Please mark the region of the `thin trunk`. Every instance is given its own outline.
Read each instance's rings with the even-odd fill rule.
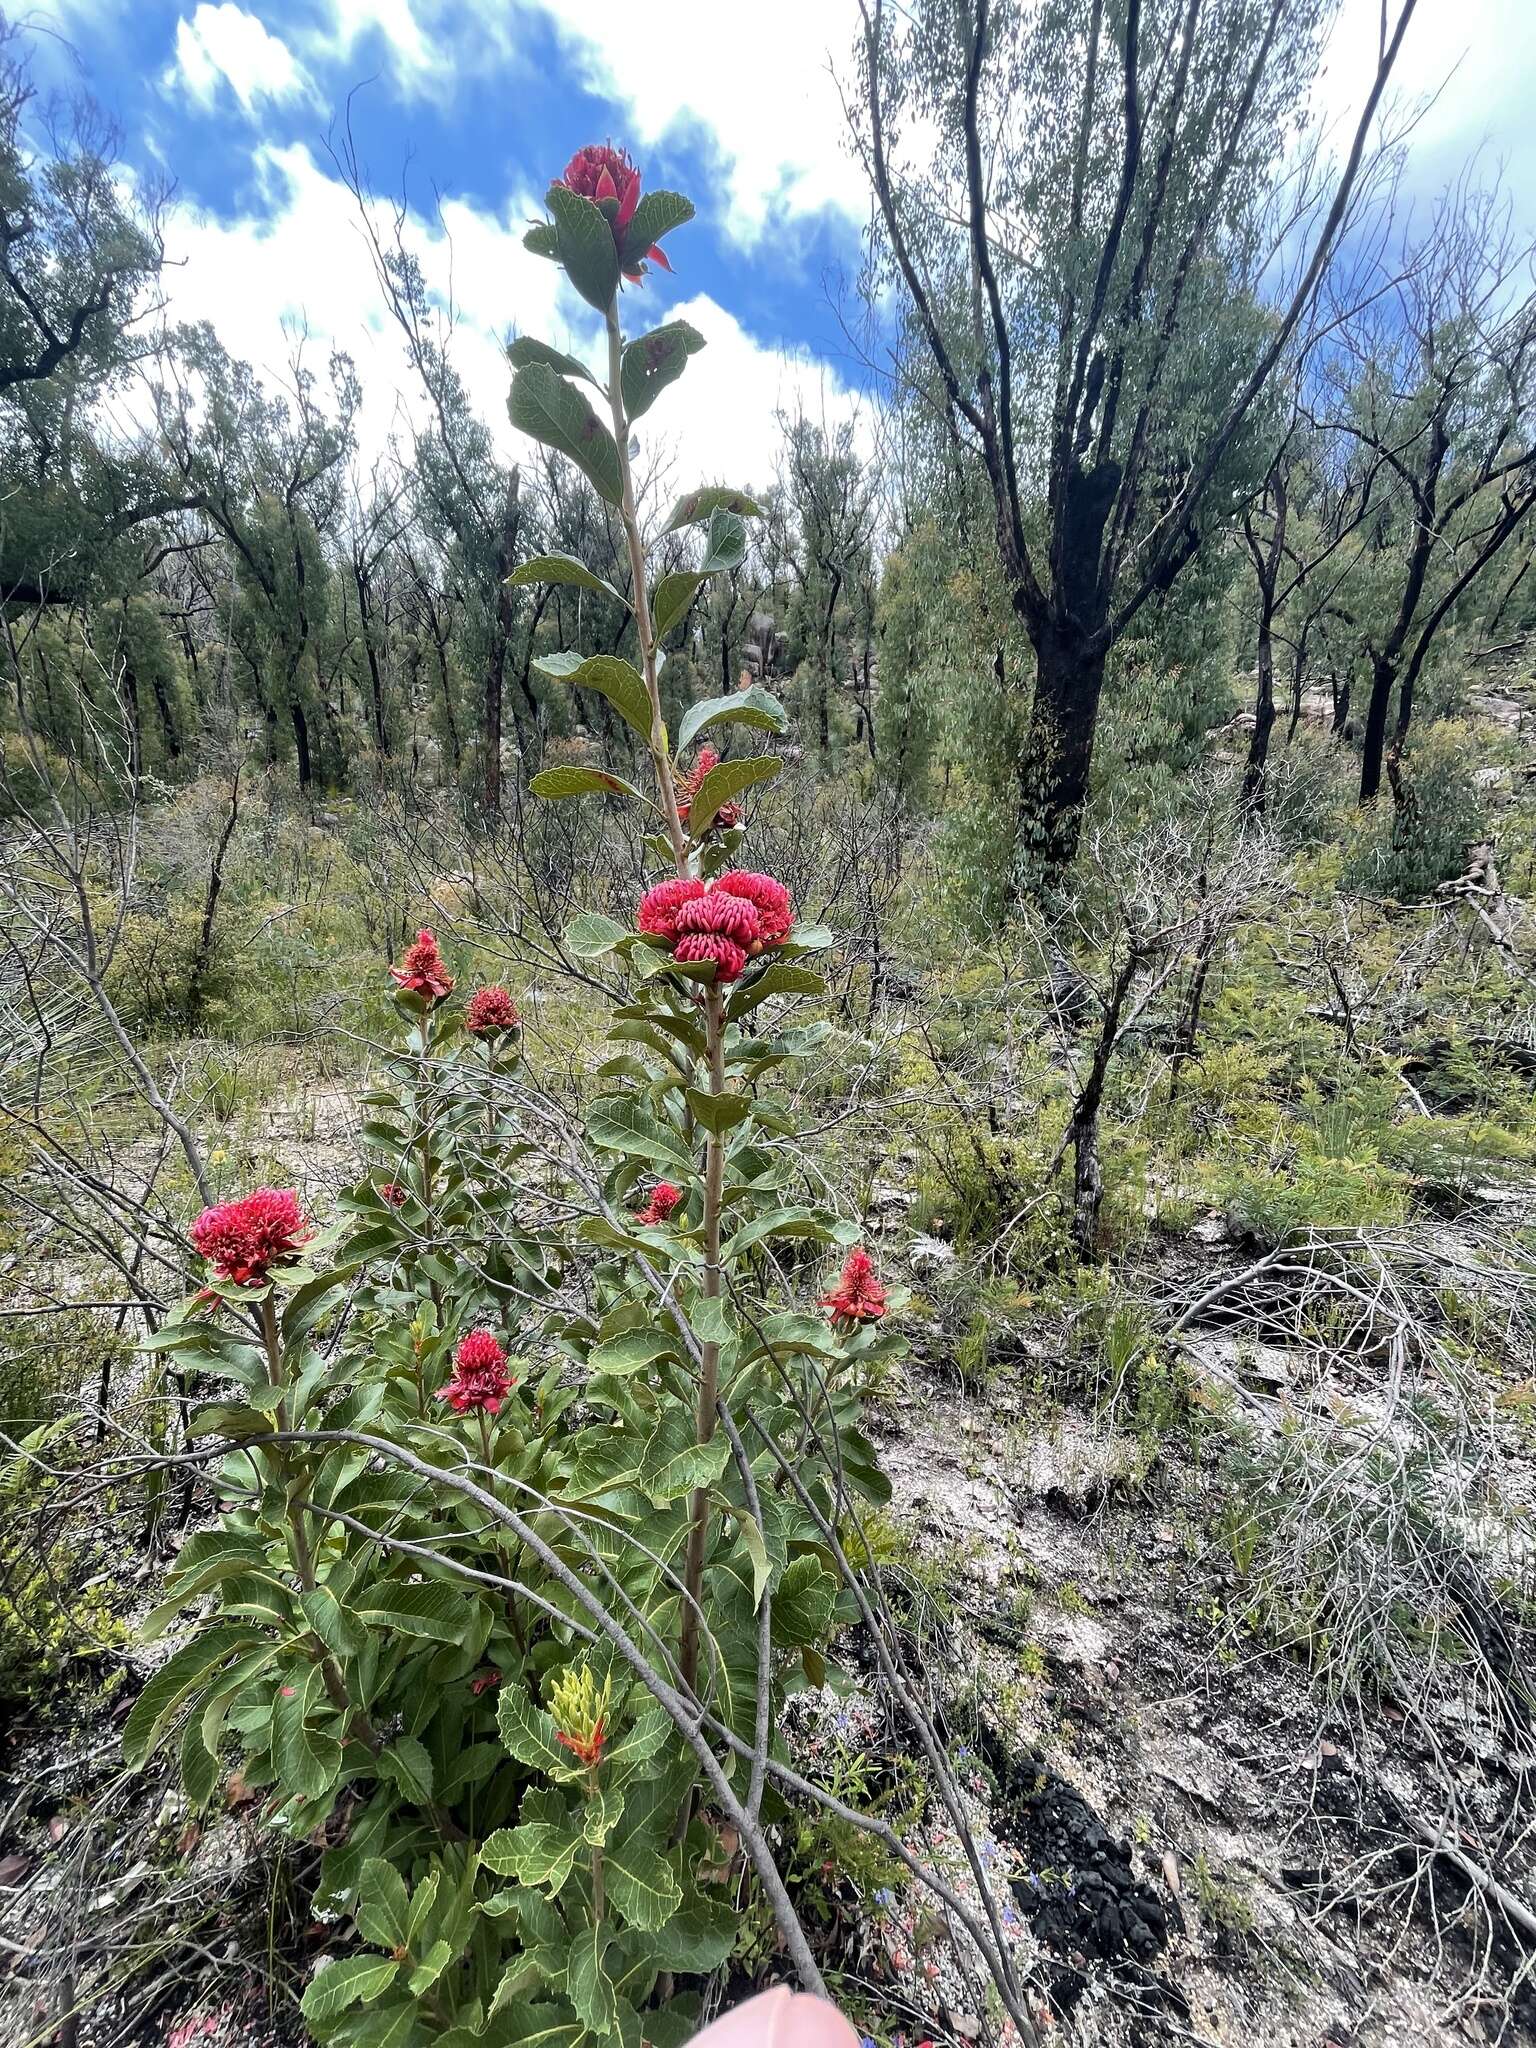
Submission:
[[[299,787],[302,793],[310,790],[312,779],[312,767],[307,722],[302,705],[295,697],[290,703],[291,722],[294,734],[297,758]]]
[[[1047,626],[1035,640],[1036,668],[1035,695],[1020,765],[1019,854],[1032,876],[1031,890],[1039,895],[1075,857],[1088,790],[1106,659],[1097,643],[1079,634]]]
[[[1361,804],[1373,801],[1379,793],[1382,778],[1385,742],[1388,718],[1396,677],[1395,663],[1387,656],[1373,651],[1371,655],[1372,681],[1362,745],[1362,764],[1359,800]]]

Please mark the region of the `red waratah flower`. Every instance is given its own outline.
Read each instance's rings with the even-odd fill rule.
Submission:
[[[433,932],[422,927],[416,940],[407,950],[402,965],[390,967],[389,972],[403,991],[427,996],[433,1004],[445,999],[453,990],[454,978],[448,974]]]
[[[465,1028],[472,1036],[488,1038],[514,1034],[521,1029],[521,1019],[515,1003],[506,989],[499,986],[487,986],[476,990],[469,1000],[465,1016]]]
[[[400,1208],[406,1200],[406,1189],[398,1183],[386,1182],[377,1187],[380,1197],[393,1208]]]
[[[756,907],[745,898],[717,889],[700,898],[681,905],[676,915],[676,928],[679,935],[691,932],[712,932],[731,938],[744,948],[749,948],[763,936]]]
[[[641,193],[641,176],[626,151],[596,144],[584,146],[575,153],[558,183],[570,191],[593,201],[608,219],[617,250],[623,259],[626,233],[638,205]],[[654,261],[670,273],[671,265],[661,249],[653,245],[645,251],[645,260]],[[636,261],[623,265],[625,277],[637,282],[643,274],[643,262]]]
[[[507,1353],[488,1330],[470,1332],[460,1343],[455,1354],[455,1367],[452,1379],[438,1390],[438,1397],[446,1400],[458,1412],[478,1410],[495,1415],[514,1384],[507,1370]]]
[[[749,901],[757,910],[761,940],[767,945],[777,944],[787,937],[793,925],[794,915],[790,894],[783,884],[769,875],[747,871],[729,871],[716,878],[714,888]]]
[[[241,1199],[209,1207],[193,1223],[190,1234],[193,1245],[221,1278],[243,1285],[264,1285],[271,1267],[298,1261],[303,1246],[313,1234],[294,1191],[262,1188]]]
[[[678,786],[678,808],[680,819],[684,822],[688,820],[689,807],[706,776],[719,765],[719,756],[713,748],[705,746],[699,749],[693,768],[682,778]],[[725,802],[718,807],[711,822],[711,827],[718,826],[727,830],[740,822],[741,807],[733,802]]]
[[[863,1322],[879,1320],[886,1312],[886,1297],[884,1287],[875,1275],[873,1262],[864,1247],[856,1247],[848,1256],[836,1287],[828,1294],[821,1297],[818,1305],[826,1309],[834,1323],[854,1327]]]
[[[689,878],[666,881],[650,888],[642,898],[636,914],[637,930],[670,941],[678,935],[677,914],[683,904],[702,898],[707,891],[703,881]]]
[[[750,956],[735,940],[715,933],[685,933],[679,937],[673,949],[673,958],[680,963],[698,963],[713,961],[717,967],[716,984],[734,982],[745,970]]]
[[[677,1208],[683,1199],[682,1191],[670,1182],[660,1181],[653,1189],[647,1206],[639,1212],[638,1221],[643,1225],[656,1225],[666,1222]]]

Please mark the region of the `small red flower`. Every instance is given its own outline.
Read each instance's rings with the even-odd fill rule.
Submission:
[[[381,1198],[393,1208],[400,1208],[406,1200],[406,1189],[398,1183],[387,1182],[380,1185],[377,1191]]]
[[[676,938],[678,930],[677,919],[681,906],[705,896],[707,886],[701,881],[690,878],[661,882],[645,892],[636,914],[637,930],[670,942]]]
[[[557,1730],[555,1738],[589,1768],[595,1768],[600,1764],[606,1739],[605,1721],[600,1717],[596,1722],[590,1736],[585,1738]]]
[[[653,1189],[647,1206],[639,1212],[638,1221],[643,1225],[658,1225],[667,1221],[683,1200],[682,1191],[669,1181],[659,1181]]]
[[[639,204],[642,179],[627,152],[608,145],[591,145],[579,149],[569,162],[561,179],[555,181],[569,190],[594,202],[608,219],[616,246],[622,261],[627,230]],[[659,247],[653,245],[645,251],[645,260],[654,261],[670,272],[671,265]],[[643,274],[643,260],[623,264],[624,276],[638,282]]]
[[[390,967],[389,972],[403,991],[426,996],[433,1003],[446,999],[453,989],[455,979],[448,974],[433,932],[422,927],[416,940],[407,950],[402,964]]]
[[[794,924],[793,900],[784,885],[770,875],[748,871],[728,871],[717,878],[714,887],[751,903],[757,911],[761,939],[765,945],[776,945],[788,936]]]
[[[680,780],[678,787],[678,811],[682,821],[687,822],[690,805],[706,776],[719,765],[719,756],[713,748],[706,746],[699,748],[693,768]],[[711,829],[716,826],[727,830],[740,822],[741,807],[733,802],[725,802],[718,807],[711,822]]]
[[[818,1305],[826,1309],[833,1323],[852,1328],[864,1322],[879,1320],[886,1312],[886,1297],[884,1287],[876,1276],[872,1260],[864,1247],[857,1247],[850,1252],[835,1289],[820,1298]]]
[[[745,971],[749,957],[743,947],[729,937],[708,932],[681,934],[673,950],[673,957],[681,963],[700,963],[713,960],[717,968],[716,983],[722,984],[734,981]]]
[[[471,997],[466,1010],[465,1027],[471,1035],[484,1038],[499,1037],[518,1033],[521,1028],[521,1018],[515,1003],[506,989],[498,985],[478,988]]]
[[[455,1367],[452,1379],[438,1390],[438,1398],[446,1400],[459,1413],[475,1410],[496,1414],[514,1384],[507,1370],[507,1353],[488,1330],[470,1332],[460,1343],[455,1354]]]
[[[204,1211],[191,1226],[190,1237],[195,1248],[221,1278],[243,1285],[264,1285],[271,1267],[296,1262],[303,1246],[314,1234],[294,1191],[261,1188],[238,1200],[216,1205]]]
[[[477,1675],[471,1682],[470,1689],[472,1694],[478,1697],[488,1690],[500,1685],[502,1681],[502,1672],[497,1668],[491,1667]]]

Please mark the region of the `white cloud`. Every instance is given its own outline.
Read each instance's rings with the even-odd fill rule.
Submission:
[[[382,296],[350,192],[302,146],[260,146],[253,157],[261,193],[251,216],[229,220],[178,210],[168,223],[173,318],[209,321],[232,352],[253,362],[273,388],[286,384],[294,335],[306,331],[305,360],[319,372],[331,347],[353,355],[364,392],[358,436],[366,458],[425,418],[424,404]],[[508,457],[521,445],[505,416],[508,373],[502,339],[510,330],[537,335],[597,363],[600,337],[596,315],[569,290],[556,268],[521,247],[530,200],[514,193],[498,214],[456,200],[445,203],[440,226],[413,223],[411,240],[431,289],[455,311],[452,356],[481,418]],[[835,374],[806,354],[788,355],[762,344],[712,298],[700,294],[665,316],[689,319],[708,344],[643,424],[648,454],[669,454],[677,487],[704,480],[761,487],[773,474],[780,409],[837,421],[852,414],[855,400]],[[648,291],[625,296],[625,312],[637,330],[663,316]]]
[[[584,86],[627,107],[632,127],[622,139],[636,150],[676,131],[696,131],[723,163],[726,187],[719,194],[695,193],[701,209],[747,247],[777,220],[833,209],[857,221],[868,213],[868,194],[863,174],[845,146],[846,125],[831,66],[844,68],[859,20],[850,0],[776,0],[769,10],[714,0],[670,0],[663,14],[625,0],[521,0],[521,6],[551,19],[576,62]]]
[[[229,0],[214,4],[201,0],[190,20],[182,16],[177,23],[175,60],[166,82],[179,84],[205,109],[212,107],[226,83],[248,115],[261,100],[277,102],[313,93],[313,88],[282,38],[272,33],[261,20]]]

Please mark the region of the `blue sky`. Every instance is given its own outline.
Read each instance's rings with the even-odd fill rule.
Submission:
[[[37,69],[49,83],[77,77],[123,125],[125,161],[136,174],[169,173],[178,193],[169,224],[173,312],[212,319],[230,346],[278,376],[301,324],[317,367],[332,344],[355,355],[368,394],[364,437],[377,443],[417,413],[395,334],[384,322],[355,213],[325,148],[350,94],[358,150],[381,195],[407,190],[418,213],[411,232],[430,279],[457,308],[456,357],[487,418],[500,422],[506,381],[497,339],[510,325],[585,349],[596,340],[590,312],[520,246],[523,223],[575,144],[597,138],[629,143],[650,185],[668,184],[695,197],[701,218],[670,245],[678,275],[646,287],[654,306],[695,320],[710,344],[689,370],[680,466],[759,483],[773,455],[775,408],[800,404],[839,417],[855,406],[858,377],[840,333],[835,301],[855,276],[869,199],[844,143],[833,65],[845,67],[857,28],[856,0],[583,0],[180,0],[39,0],[30,13],[74,47],[39,39]],[[1527,111],[1536,87],[1536,0],[1421,0],[1402,74],[1409,93],[1430,93],[1453,74],[1416,134],[1414,182],[1432,190],[1475,145],[1505,159],[1522,215],[1536,215],[1536,135]],[[1367,58],[1380,0],[1346,0],[1323,98],[1337,112]]]

